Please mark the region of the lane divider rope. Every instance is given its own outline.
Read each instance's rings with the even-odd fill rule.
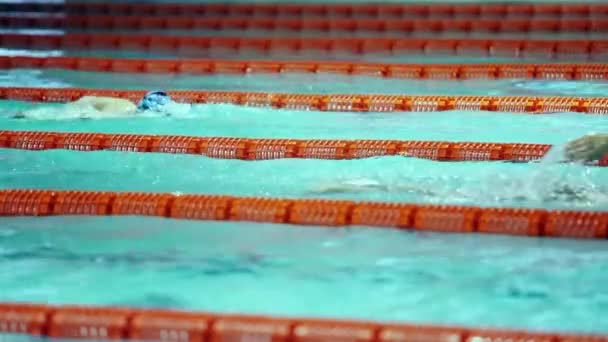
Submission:
[[[428,96],[344,94],[315,94],[248,92],[210,91],[185,90],[167,92],[176,102],[199,104],[231,104],[252,107],[260,107],[295,110],[334,112],[431,112],[455,110],[501,112],[537,114],[545,113],[568,112],[602,115],[608,115],[608,98],[548,97],[506,96]],[[106,96],[127,99],[136,103],[146,94],[147,90],[121,90],[101,89],[0,87],[0,99],[36,102],[72,102],[84,96]]]
[[[285,31],[296,33],[322,32],[327,33],[354,33],[363,32],[383,35],[390,34],[397,35],[426,33],[430,34],[453,33],[523,34],[538,33],[549,34],[572,33],[608,33],[608,18],[598,19],[585,18],[567,19],[556,18],[544,19],[533,18],[521,19],[506,18],[502,20],[489,19],[414,19],[405,21],[401,19],[354,19],[332,18],[275,18],[229,17],[131,16],[97,15],[98,16],[72,15],[63,17],[57,16],[43,16],[31,14],[7,15],[0,15],[0,25],[9,28],[34,28],[45,29],[138,30],[142,31],[171,29],[176,30],[246,30]]]
[[[223,195],[177,195],[165,193],[151,193],[14,189],[0,190],[0,216],[45,216],[82,215],[91,216],[126,215],[151,216],[178,219],[224,221],[241,221],[334,227],[353,226],[365,226],[445,233],[460,233],[464,234],[479,233],[559,238],[608,239],[608,211],[573,211],[513,208],[487,208],[444,205],[424,205],[404,203],[372,202],[359,202],[344,200],[304,199],[239,197]]]
[[[603,18],[608,17],[608,5],[601,3],[560,3],[464,4],[302,4],[272,4],[184,3],[118,3],[88,2],[84,3],[72,2],[65,3],[3,2],[0,6],[0,10],[26,12],[66,12],[72,14],[140,15],[144,16],[163,15],[198,16],[236,16],[281,17],[297,16],[318,18],[319,17],[399,19],[424,18],[428,17],[444,19],[449,18],[493,18],[501,20],[505,18],[545,18],[594,17]]]
[[[263,341],[286,342],[353,341],[361,342],[448,341],[452,342],[499,341],[602,342],[608,340],[606,336],[523,331],[503,329],[499,330],[446,326],[438,326],[417,324],[369,322],[365,321],[278,317],[215,313],[121,307],[81,306],[72,305],[54,306],[43,304],[19,303],[6,303],[0,303],[0,332],[12,333],[62,339],[163,341],[186,341],[193,342],[216,341]]]
[[[100,72],[141,73],[180,73],[196,75],[219,74],[278,74],[299,73],[330,74],[407,79],[457,80],[480,79],[532,79],[555,80],[608,80],[608,64],[435,64],[398,64],[374,63],[318,61],[303,62],[283,61],[208,59],[144,59],[122,58],[70,57],[58,57],[0,56],[0,69],[34,68],[59,69]]]
[[[291,55],[301,53],[313,54],[317,57],[328,58],[340,54],[354,55],[379,54],[401,56],[410,54],[453,56],[501,57],[506,58],[579,61],[605,61],[608,57],[608,40],[538,40],[474,39],[453,39],[369,38],[306,38],[298,37],[290,38],[214,37],[126,34],[68,33],[62,34],[35,34],[1,33],[0,43],[4,48],[46,50],[77,50],[90,49],[135,51],[139,52],[172,53],[186,56],[195,54],[223,52],[227,54],[240,53],[254,53],[258,56],[273,55]]]
[[[0,131],[0,148],[7,148],[29,150],[41,150],[62,149],[78,151],[113,151],[151,153],[193,154],[222,159],[263,160],[293,158],[338,160],[357,159],[385,156],[400,156],[441,161],[494,161],[529,162],[541,159],[550,149],[552,145],[544,144],[464,142],[430,141],[366,140],[313,140],[291,139],[268,139],[158,135],[49,132],[43,131]],[[608,166],[608,154],[605,157],[591,165]]]

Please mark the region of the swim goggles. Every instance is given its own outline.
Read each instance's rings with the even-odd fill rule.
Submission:
[[[163,107],[173,101],[171,99],[166,92],[162,91],[151,91],[145,95],[138,105],[138,110],[142,111],[149,110],[160,112],[163,111]]]

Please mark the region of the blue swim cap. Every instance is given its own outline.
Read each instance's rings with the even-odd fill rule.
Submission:
[[[166,92],[162,91],[151,91],[145,95],[138,105],[138,110],[142,111],[147,110],[151,110],[160,112],[164,106],[172,101],[170,97],[168,96]]]

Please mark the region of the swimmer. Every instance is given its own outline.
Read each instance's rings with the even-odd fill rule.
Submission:
[[[176,104],[164,91],[153,91],[146,94],[142,99],[137,106],[129,100],[118,98],[98,96],[85,96],[75,101],[56,107],[43,106],[18,112],[12,118],[25,119],[81,119],[104,118],[131,117],[146,112],[160,113],[168,116],[173,111],[181,109],[183,104]]]
[[[566,145],[565,154],[567,159],[571,161],[588,162],[601,160],[603,157],[608,156],[608,134],[590,134],[592,135],[587,135],[570,142]]]

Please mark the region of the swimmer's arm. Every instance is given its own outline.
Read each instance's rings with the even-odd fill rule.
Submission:
[[[137,108],[135,104],[128,100],[119,98],[105,97],[89,96],[85,96],[72,103],[68,104],[68,106],[73,107],[79,107],[83,108],[88,107],[92,107],[97,111],[102,113],[113,114],[131,114],[136,112]]]
[[[566,156],[569,161],[596,161],[601,159],[608,154],[608,134],[597,134],[595,135],[588,135],[575,140],[567,144],[565,152]]]

